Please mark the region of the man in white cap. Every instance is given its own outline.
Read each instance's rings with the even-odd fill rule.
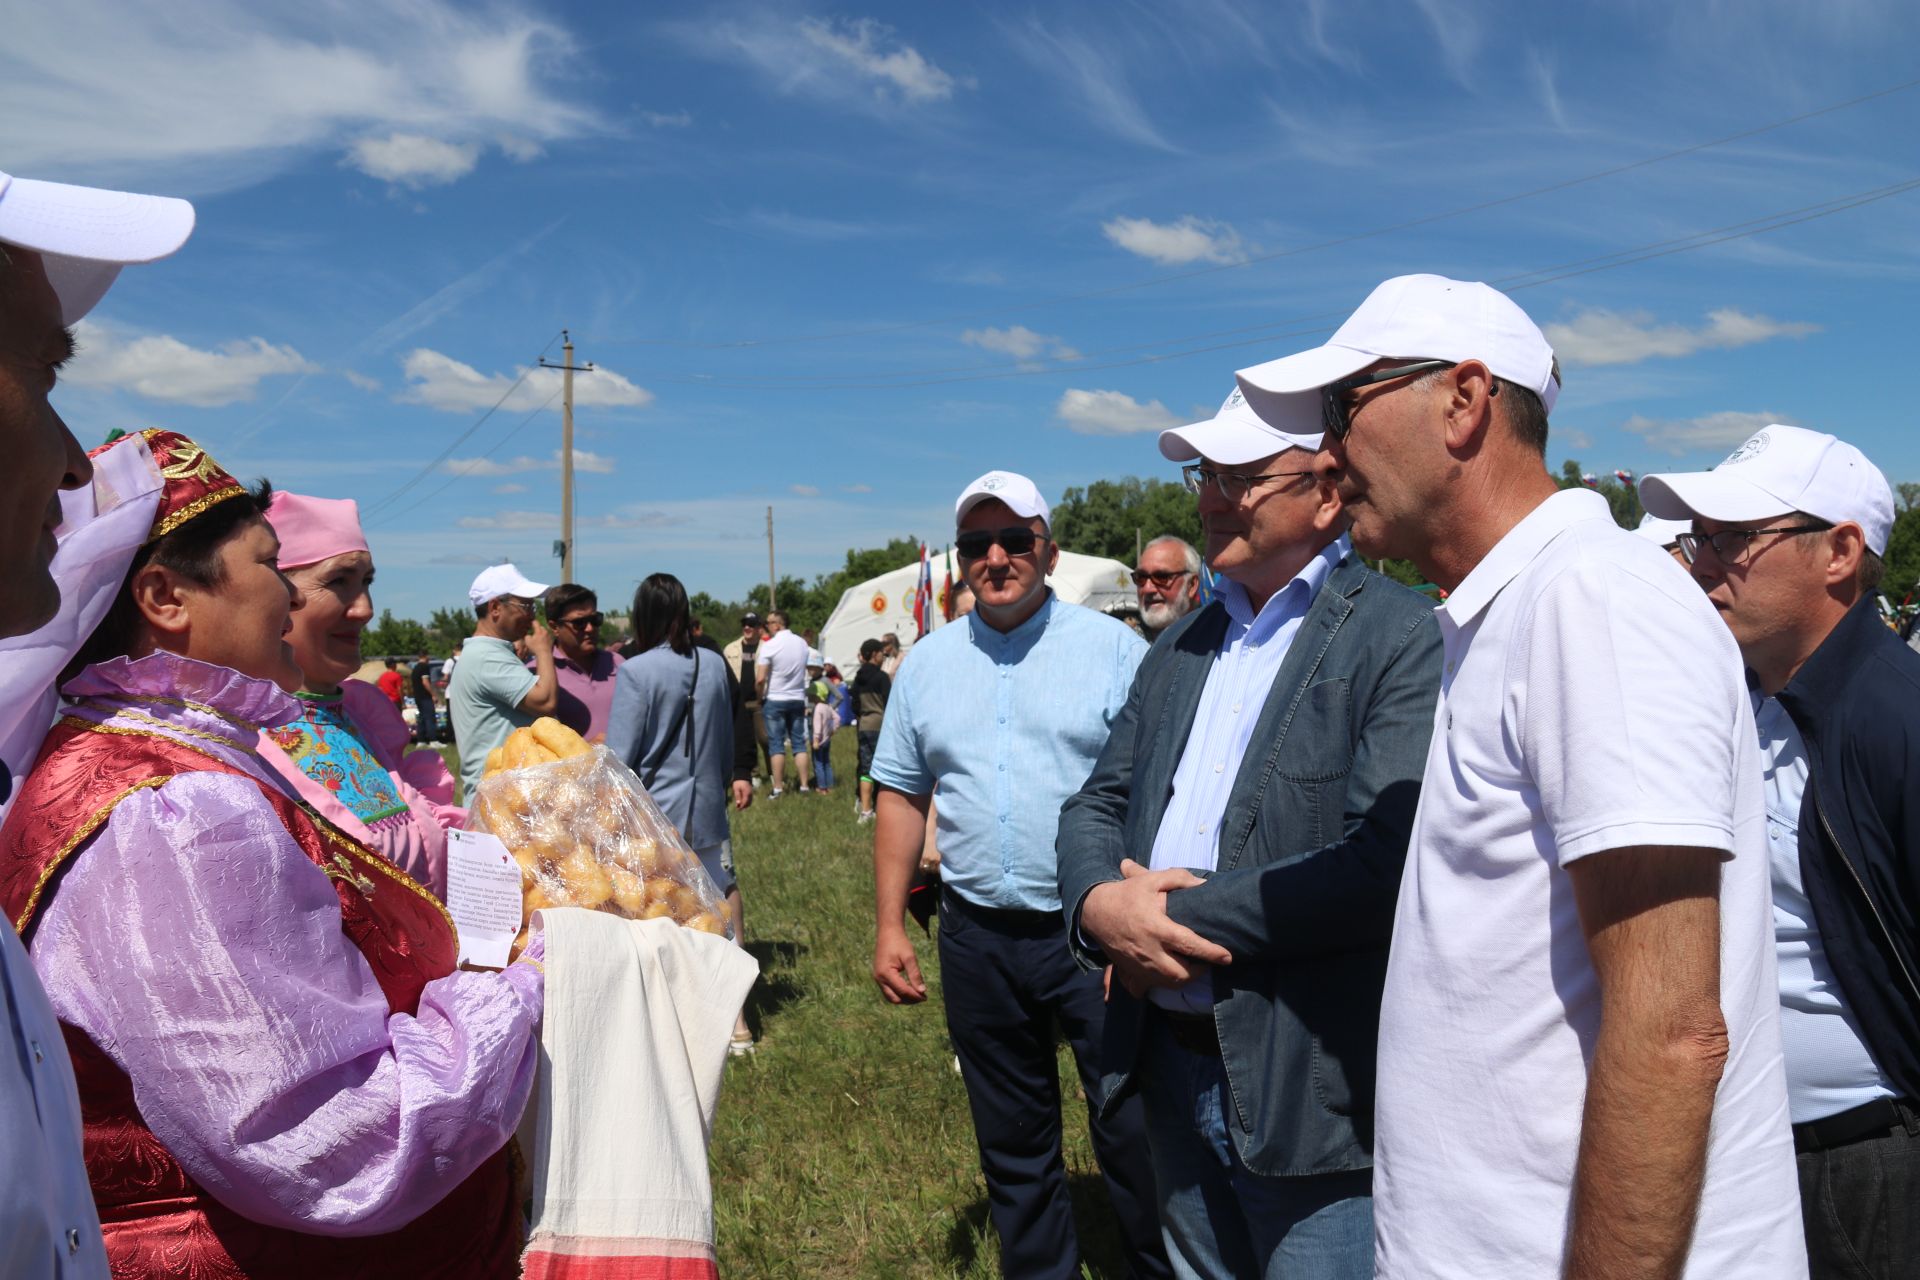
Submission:
[[[1710,472],[1648,476],[1641,497],[1652,515],[1692,523],[1679,539],[1695,577],[1732,633],[1748,669],[1764,775],[1782,1035],[1808,1251],[1814,1277],[1920,1275],[1920,980],[1920,659],[1879,620],[1876,596],[1895,510],[1886,478],[1857,448],[1826,433],[1770,424]]]
[[[74,352],[71,328],[104,294],[123,264],[154,261],[178,250],[192,230],[194,213],[186,201],[46,183],[0,174],[0,453],[7,459],[0,471],[0,636],[24,635],[51,620],[62,602],[49,568],[62,515],[58,491],[80,489],[91,480],[92,466],[49,400],[59,366]],[[108,1272],[99,1223],[82,1157],[79,1101],[61,1029],[10,923],[0,931],[0,1022],[7,1034],[0,1050],[0,1275],[106,1278]],[[0,801],[12,790],[11,775],[0,763]]]
[[[1684,569],[1689,565],[1679,543],[1680,536],[1691,531],[1690,521],[1664,519],[1647,512],[1633,531],[1668,552],[1671,558]]]
[[[1366,1280],[1374,1271],[1371,1177],[1376,1043],[1387,946],[1433,718],[1441,649],[1430,600],[1369,570],[1350,550],[1338,496],[1313,471],[1321,435],[1317,405],[1297,397],[1279,404],[1293,415],[1262,420],[1235,389],[1214,419],[1161,433],[1161,453],[1188,465],[1220,599],[1163,635],[1145,661],[1098,765],[1061,814],[1059,885],[1077,955],[1091,968],[1111,961],[1124,989],[1110,993],[1104,1060],[1109,1098],[1136,1087],[1143,1098],[1168,1251],[1183,1277]],[[1197,940],[1225,949],[1232,961],[1210,966]]]
[[[475,578],[468,595],[479,620],[445,692],[460,762],[463,797],[469,799],[483,776],[487,755],[503,744],[514,729],[531,724],[537,717],[554,714],[560,703],[552,633],[537,620],[536,603],[549,586],[530,581],[511,563],[488,567]],[[534,662],[532,671],[515,653],[514,644],[524,639]]]
[[[1511,299],[1482,284],[1408,275],[1380,285],[1324,346],[1239,372],[1256,411],[1297,396],[1318,403],[1326,436],[1318,466],[1338,487],[1363,555],[1407,557],[1450,594],[1436,612],[1444,647],[1440,699],[1395,919],[1381,1020],[1375,1168],[1376,1264],[1380,1277],[1635,1276],[1776,1280],[1805,1274],[1780,1046],[1759,757],[1736,649],[1704,599],[1656,546],[1617,527],[1601,494],[1556,488],[1544,465],[1547,419],[1560,387],[1556,360],[1539,329]]]
[[[1061,918],[1054,849],[1061,805],[1088,776],[1147,646],[1119,621],[1059,600],[1045,583],[1058,558],[1045,500],[1026,476],[992,470],[968,485],[957,502],[955,547],[977,606],[965,623],[936,629],[912,647],[893,682],[870,774],[879,787],[874,851],[878,916],[873,974],[888,1002],[919,1003],[927,994],[904,923],[910,883],[923,853],[929,805],[938,786],[937,829],[943,881],[938,938],[946,1018],[969,1099],[1004,1274],[1016,1280],[1069,1280],[1080,1275],[1080,1257],[1062,1152],[1056,1035],[1070,1043],[1089,1102],[1091,1135],[1136,1278],[1171,1276],[1158,1225],[1153,1179],[1137,1096],[1106,1107],[1098,1063],[1105,1012],[1101,974],[1082,971],[1068,949]]]

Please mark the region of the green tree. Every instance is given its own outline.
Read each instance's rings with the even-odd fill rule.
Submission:
[[[450,654],[455,644],[472,635],[478,622],[473,608],[441,607],[433,610],[426,628],[428,638],[426,650],[432,656],[444,658]]]
[[[1118,480],[1102,480],[1066,490],[1060,502],[1052,508],[1053,534],[1063,549],[1081,554],[1110,557],[1133,565],[1138,545],[1170,533],[1198,547],[1204,541],[1194,496],[1181,483],[1129,476]]]
[[[1920,587],[1920,485],[1902,484],[1900,488],[1905,504],[1896,516],[1890,535],[1884,560],[1885,570],[1881,590],[1895,603],[1905,602],[1909,596],[1916,596],[1916,587]],[[1911,498],[1906,491],[1910,489],[1916,492]]]
[[[371,659],[392,656],[406,659],[431,650],[429,631],[418,622],[410,619],[396,619],[391,609],[384,609],[377,622],[362,633],[361,650],[364,658]]]
[[[1645,514],[1636,487],[1622,482],[1610,474],[1600,478],[1593,488],[1607,499],[1614,519],[1623,528],[1632,529],[1638,526]],[[1561,472],[1555,481],[1561,489],[1584,487],[1581,464],[1570,459],[1563,462]]]

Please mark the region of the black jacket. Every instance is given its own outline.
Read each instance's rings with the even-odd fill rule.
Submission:
[[[1855,604],[1777,697],[1803,738],[1810,776],[1799,817],[1798,839],[1803,880],[1831,969],[1876,1064],[1899,1095],[1920,1101],[1920,654],[1906,647],[1882,622],[1870,596]]]

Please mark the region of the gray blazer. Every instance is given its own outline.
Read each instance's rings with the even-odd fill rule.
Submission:
[[[1205,884],[1168,895],[1169,916],[1232,951],[1235,962],[1214,971],[1215,1016],[1232,1102],[1228,1126],[1241,1160],[1266,1177],[1320,1174],[1369,1167],[1379,1011],[1396,898],[1440,687],[1441,644],[1430,601],[1348,558],[1335,567],[1311,606],[1281,666],[1235,781],[1219,831],[1218,865]],[[1215,603],[1168,629],[1145,659],[1105,749],[1084,787],[1063,806],[1057,845],[1060,893],[1075,956],[1090,969],[1106,962],[1078,936],[1079,907],[1093,886],[1118,878],[1123,857],[1147,863],[1208,673],[1226,630],[1225,606]],[[1111,1109],[1129,1087],[1141,1046],[1146,1005],[1113,984],[1102,1054],[1103,1107]]]
[[[645,781],[647,764],[659,760],[658,772],[649,790],[658,806],[696,851],[727,840],[733,743],[732,688],[723,658],[710,651],[700,651],[693,707],[693,756],[685,754],[686,723],[675,724],[694,678],[695,660],[662,644],[626,660],[618,669],[606,736],[606,747]]]

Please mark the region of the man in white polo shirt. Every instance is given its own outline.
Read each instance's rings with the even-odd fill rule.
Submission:
[[[1914,921],[1920,910],[1920,802],[1913,771],[1920,766],[1920,659],[1881,622],[1876,595],[1894,517],[1893,495],[1883,475],[1857,448],[1828,434],[1777,424],[1763,428],[1711,472],[1647,476],[1640,493],[1653,515],[1692,522],[1678,540],[1698,581],[1734,636],[1749,670],[1764,773],[1785,1064],[1811,1269],[1816,1278],[1920,1276],[1920,952]]]
[[[805,641],[789,629],[789,619],[784,610],[770,609],[766,616],[767,639],[759,645],[755,665],[756,689],[762,704],[767,733],[772,783],[769,800],[783,796],[784,770],[789,751],[794,759],[798,791],[808,793],[809,735],[806,726],[805,688],[808,647]]]
[[[1737,652],[1706,602],[1658,547],[1615,526],[1603,497],[1586,490],[1557,491],[1543,464],[1547,416],[1559,389],[1557,362],[1538,328],[1509,298],[1482,284],[1411,275],[1382,283],[1325,346],[1240,372],[1240,383],[1258,413],[1272,396],[1317,396],[1326,435],[1319,466],[1338,485],[1360,553],[1406,557],[1451,594],[1438,611],[1445,665],[1419,807],[1398,902],[1381,1020],[1375,1158],[1376,1269],[1384,1278],[1687,1277],[1691,1280],[1775,1280],[1806,1275],[1782,1071],[1758,754]]]

